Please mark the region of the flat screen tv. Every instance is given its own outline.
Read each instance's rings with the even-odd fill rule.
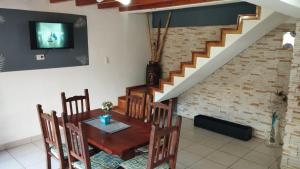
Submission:
[[[64,23],[46,22],[42,22],[30,21],[29,26],[30,24],[30,33],[31,45],[31,49],[61,49],[74,48],[73,26],[73,24],[69,23]]]

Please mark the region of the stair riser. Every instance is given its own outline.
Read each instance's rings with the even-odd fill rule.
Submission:
[[[118,101],[118,108],[121,109],[125,110],[126,106],[126,100],[122,98],[119,98]]]

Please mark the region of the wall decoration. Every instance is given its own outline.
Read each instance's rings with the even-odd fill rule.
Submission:
[[[1,40],[0,42],[1,52],[5,54],[5,67],[2,63],[1,72],[43,69],[66,67],[89,65],[89,62],[87,25],[86,16],[60,13],[41,12],[11,9],[10,9],[6,9],[0,8],[0,34]],[[69,23],[73,23],[74,44],[74,48],[66,49],[40,49],[32,50],[31,45],[29,25],[30,21],[50,22]],[[36,55],[40,54],[45,54],[45,59],[41,61],[36,59]],[[84,56],[79,59],[78,56]]]

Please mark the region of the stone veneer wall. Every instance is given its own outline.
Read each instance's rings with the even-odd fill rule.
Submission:
[[[290,75],[289,86],[288,103],[286,117],[286,123],[284,141],[283,152],[281,164],[281,169],[300,169],[300,105],[299,107],[300,99],[300,91],[299,87],[300,83],[300,19],[296,25],[296,34],[297,32],[296,38],[293,57],[292,62]]]
[[[286,50],[282,48],[282,40],[283,32],[295,30],[295,24],[285,24],[278,27],[266,35],[214,73],[205,80],[182,94],[178,99],[178,113],[186,117],[193,118],[195,115],[202,114],[234,122],[252,126],[254,129],[254,135],[260,138],[265,138],[266,132],[270,131],[271,125],[271,113],[275,110],[281,113],[283,118],[286,111],[286,105],[280,101],[274,93],[278,90],[288,92],[288,81],[290,69],[290,63],[292,56],[292,50]],[[172,61],[178,63],[180,59],[173,58]],[[180,50],[190,51],[190,48]],[[281,130],[284,125],[284,120],[281,125]],[[181,44],[176,44],[180,49]]]
[[[205,43],[208,41],[213,41],[220,40],[220,32],[221,34],[220,28],[234,28],[236,25],[226,25],[222,26],[213,26],[191,27],[174,27],[169,28],[165,45],[163,55],[161,60],[163,73],[162,75],[164,78],[168,77],[170,71],[179,70],[180,66],[180,62],[188,61],[192,61],[192,51],[202,51],[206,48]],[[157,28],[155,28],[153,32],[154,32],[153,40],[155,41],[157,34]],[[163,33],[165,29],[161,29],[161,37]]]

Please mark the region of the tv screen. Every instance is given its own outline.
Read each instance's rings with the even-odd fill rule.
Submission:
[[[72,48],[74,47],[73,32],[73,24],[69,23],[61,23],[41,22],[36,22],[32,21],[31,23],[30,21],[30,30],[31,48],[34,49],[61,49]]]

